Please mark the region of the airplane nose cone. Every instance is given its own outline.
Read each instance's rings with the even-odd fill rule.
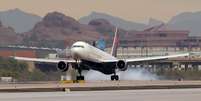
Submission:
[[[80,54],[80,49],[78,48],[73,48],[72,47],[71,52],[72,57],[76,59],[79,58]]]

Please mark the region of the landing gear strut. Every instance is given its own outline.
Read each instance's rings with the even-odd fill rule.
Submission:
[[[79,74],[80,75],[76,76],[76,80],[85,80],[83,75],[82,74],[82,69],[79,62],[77,60],[76,64],[77,62],[77,69]]]
[[[85,80],[83,74],[82,76],[82,71],[80,67],[78,67],[78,72],[79,74],[76,78],[76,80]]]

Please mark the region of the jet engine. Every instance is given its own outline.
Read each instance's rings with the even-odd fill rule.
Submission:
[[[63,72],[64,72],[68,71],[69,67],[69,64],[64,62],[65,61],[61,61],[57,64],[57,68]]]
[[[122,71],[123,71],[127,70],[127,66],[125,61],[121,60],[119,60],[116,64],[117,68],[121,70]]]

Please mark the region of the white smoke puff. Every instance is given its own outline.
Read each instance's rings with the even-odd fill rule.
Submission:
[[[110,80],[110,75],[106,75],[100,72],[94,70],[90,70],[82,73],[84,74],[86,80]]]
[[[121,71],[117,72],[117,76],[118,74],[120,78],[120,80],[157,80],[158,78],[158,76],[154,74],[153,74],[148,71],[144,69],[132,69],[130,68],[125,71]],[[85,79],[88,80],[110,80],[110,76],[112,75],[106,75],[100,72],[92,70],[82,73],[85,75]]]
[[[148,70],[144,69],[133,69],[129,68],[125,71],[121,71],[118,73],[120,78],[120,80],[157,80],[158,78],[158,76],[154,74],[149,72]]]

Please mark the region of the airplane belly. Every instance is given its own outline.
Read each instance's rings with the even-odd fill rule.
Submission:
[[[85,66],[89,69],[95,70],[108,75],[111,74],[113,74],[115,71],[116,63],[113,62],[109,63],[99,63],[86,60],[82,60],[81,64],[84,66]]]

